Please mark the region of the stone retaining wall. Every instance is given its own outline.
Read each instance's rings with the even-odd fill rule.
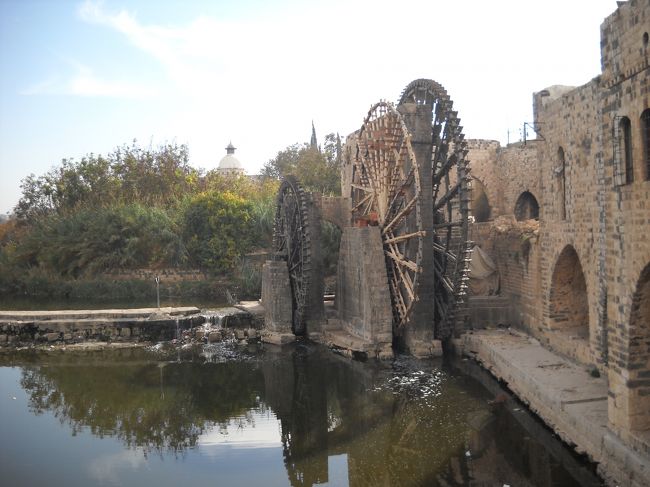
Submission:
[[[107,271],[102,274],[103,277],[110,280],[136,280],[153,281],[157,275],[163,283],[189,281],[197,281],[208,280],[207,273],[197,269],[184,269],[168,268],[166,269],[115,269]]]
[[[0,311],[0,346],[18,346],[47,343],[76,343],[90,341],[153,341],[170,340],[178,337],[181,331],[204,323],[206,318],[199,313],[199,308],[162,308],[122,310],[75,310],[53,311]]]

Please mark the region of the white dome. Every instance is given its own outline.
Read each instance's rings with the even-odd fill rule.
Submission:
[[[222,173],[236,173],[241,174],[245,173],[243,166],[239,160],[233,155],[236,149],[230,142],[226,148],[227,153],[220,161],[217,170]]]
[[[227,154],[227,155],[223,157],[219,163],[218,168],[221,169],[229,169],[227,170],[235,169],[242,170],[243,168],[241,163],[235,156],[231,154]]]

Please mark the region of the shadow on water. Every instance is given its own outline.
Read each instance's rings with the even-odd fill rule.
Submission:
[[[26,391],[30,414],[51,414],[75,434],[89,430],[97,441],[106,437],[118,438],[127,448],[137,448],[161,457],[186,457],[202,446],[202,439],[212,431],[225,438],[235,426],[241,436],[260,434],[259,418],[274,417],[279,425],[277,448],[281,449],[286,476],[284,485],[417,486],[499,485],[538,486],[601,485],[590,469],[515,401],[504,394],[499,385],[465,363],[421,362],[401,356],[390,364],[353,362],[314,345],[299,343],[288,351],[269,347],[240,348],[233,344],[162,355],[139,349],[83,353],[17,354],[0,357],[0,364],[21,367],[20,386]],[[261,468],[252,455],[247,468]]]

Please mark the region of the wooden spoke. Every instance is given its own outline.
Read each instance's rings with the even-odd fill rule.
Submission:
[[[398,264],[400,266],[406,267],[414,272],[419,272],[419,266],[414,262],[410,261],[402,256],[392,251],[385,251],[385,254]]]
[[[394,237],[386,238],[384,241],[384,243],[388,244],[401,242],[416,237],[423,237],[427,234],[426,233],[425,231],[417,231],[419,232],[415,232]]]
[[[384,226],[382,232],[385,233],[391,230],[395,225],[401,219],[408,214],[416,203],[417,203],[418,199],[417,197],[413,197],[407,204],[404,208],[401,209],[398,213],[388,224]]]
[[[363,220],[376,221],[380,228],[383,241],[395,320],[395,325],[399,327],[407,323],[410,310],[417,299],[418,277],[425,233],[421,226],[420,209],[421,204],[419,171],[411,143],[411,136],[399,112],[389,102],[379,102],[371,108],[357,137],[350,192],[353,221]]]

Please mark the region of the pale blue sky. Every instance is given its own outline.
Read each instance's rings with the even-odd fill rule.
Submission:
[[[445,86],[452,97],[468,138],[496,139],[505,143],[508,129],[517,140],[522,122],[532,120],[531,94],[553,84],[579,85],[587,82],[600,72],[599,25],[616,7],[615,0],[529,0],[401,1],[367,0],[291,1],[140,1],[0,0],[0,212],[10,211],[20,197],[19,181],[30,173],[41,174],[67,157],[79,158],[90,152],[105,153],[136,138],[142,144],[176,141],[189,144],[191,164],[208,169],[215,168],[230,140],[238,147],[237,155],[250,174],[258,171],[262,164],[291,143],[309,140],[312,118],[320,138],[330,131],[346,135],[359,127],[370,105],[380,99],[396,100],[403,87],[415,77],[434,78]]]

